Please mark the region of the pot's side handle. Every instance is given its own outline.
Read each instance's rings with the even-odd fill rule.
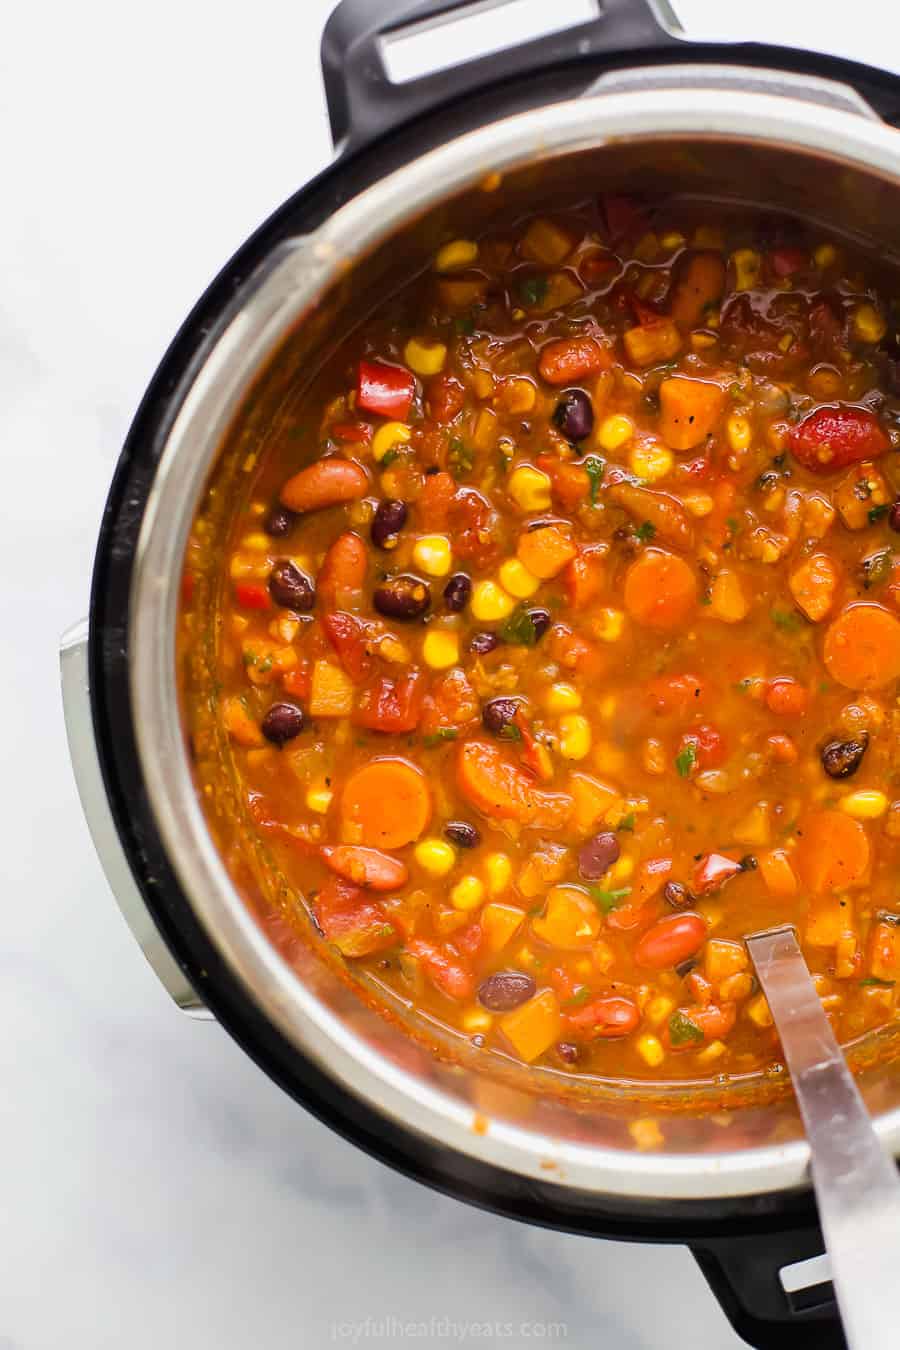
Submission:
[[[333,139],[338,150],[354,149],[448,100],[460,97],[486,83],[543,69],[567,60],[667,48],[677,45],[678,21],[666,0],[604,0],[601,13],[586,21],[539,38],[512,45],[463,63],[400,82],[391,81],[385,62],[385,44],[464,17],[466,8],[475,14],[502,0],[404,0],[342,0],[325,25],[321,47],[323,78]]]
[[[95,743],[89,693],[88,660],[88,622],[84,620],[66,632],[60,642],[60,665],[64,713],[68,743],[79,796],[93,842],[105,874],[122,914],[157,977],[181,1010],[197,1019],[212,1017],[170,952],[146,908],[133,878],[110,813]]]
[[[837,1308],[826,1259],[821,1259],[825,1245],[818,1224],[803,1229],[789,1228],[757,1235],[718,1238],[691,1245],[691,1250],[712,1291],[737,1334],[755,1350],[848,1350]],[[787,1277],[804,1261],[814,1268],[808,1273],[798,1269],[794,1280]]]

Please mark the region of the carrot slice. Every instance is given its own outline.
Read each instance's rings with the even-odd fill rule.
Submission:
[[[533,777],[504,755],[499,748],[487,742],[473,739],[460,747],[457,763],[457,786],[468,801],[486,815],[494,818],[515,820],[524,825],[547,829],[561,828],[568,820],[573,808],[573,799],[569,794],[538,788]]]
[[[685,451],[703,443],[714,428],[724,409],[726,398],[725,392],[718,384],[682,376],[675,376],[663,381],[659,388],[660,412],[660,434],[670,448],[677,451]]]
[[[854,885],[864,878],[869,867],[870,851],[868,838],[863,825],[837,810],[822,810],[808,814],[798,830],[800,841],[796,857],[803,883],[813,893],[820,894]]]
[[[687,563],[679,557],[661,550],[651,549],[642,554],[629,568],[624,582],[624,602],[629,615],[639,623],[654,629],[665,630],[678,628],[689,618],[696,604],[697,590],[694,575]]]
[[[842,685],[855,690],[875,690],[900,677],[900,622],[881,606],[867,603],[855,603],[846,607],[831,624],[826,632],[824,646],[824,662],[831,676]]]
[[[377,849],[348,845],[323,845],[320,850],[320,855],[327,866],[337,875],[358,886],[374,890],[390,891],[402,887],[408,879],[408,869],[401,861]]]
[[[346,832],[365,846],[388,849],[400,848],[418,838],[428,824],[432,809],[430,793],[424,773],[404,759],[385,758],[371,761],[352,774],[346,782],[341,799],[341,814]]]

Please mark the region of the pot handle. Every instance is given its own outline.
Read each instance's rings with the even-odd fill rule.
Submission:
[[[64,634],[60,644],[60,666],[65,725],[77,789],[93,842],[108,882],[121,912],[155,974],[180,1009],[193,1017],[207,1019],[212,1017],[170,952],[146,908],[132,875],[109,808],[96,748],[90,702],[88,654],[88,623],[84,619]]]
[[[679,23],[666,0],[604,0],[602,14],[556,32],[465,61],[459,65],[400,81],[391,80],[385,61],[386,45],[467,16],[461,12],[471,7],[473,19],[488,6],[469,0],[342,0],[326,23],[321,44],[321,64],[333,141],[340,152],[355,149],[444,102],[461,97],[485,84],[543,69],[563,61],[676,47]]]
[[[817,1224],[802,1229],[790,1228],[751,1235],[727,1236],[691,1243],[691,1251],[714,1295],[737,1334],[755,1350],[846,1350],[847,1344],[836,1305],[822,1233]]]

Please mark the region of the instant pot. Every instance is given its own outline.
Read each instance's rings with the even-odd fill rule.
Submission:
[[[343,0],[325,28],[321,59],[337,158],[270,218],[223,269],[173,340],[136,414],[106,502],[94,569],[89,620],[66,636],[61,649],[66,720],[79,791],[97,849],[121,909],[165,988],[188,1015],[216,1018],[265,1071],[318,1118],[384,1162],[457,1198],[523,1221],[599,1237],[688,1244],[736,1331],[752,1346],[826,1349],[844,1344],[828,1283],[796,1266],[823,1251],[808,1179],[808,1152],[789,1093],[745,1103],[699,1088],[688,1107],[662,1113],[664,1142],[641,1152],[627,1126],[648,1113],[647,1103],[626,1093],[562,1100],[534,1095],[524,1077],[495,1081],[476,1056],[435,1056],[359,999],[303,938],[262,920],[248,900],[246,872],[218,847],[194,785],[176,675],[176,621],[185,546],[198,508],[214,493],[224,502],[246,456],[262,447],[287,390],[310,378],[334,341],[397,283],[397,266],[421,267],[450,228],[479,228],[502,203],[550,202],[556,192],[647,189],[761,202],[866,240],[887,258],[896,252],[900,186],[900,80],[875,69],[809,53],[752,44],[725,46],[686,42],[663,1],[607,0],[597,18],[550,36],[398,84],[386,73],[386,44],[405,34],[485,7],[458,0]],[[900,1152],[900,1075],[875,1062],[860,1081],[885,1149]],[[848,1222],[865,1224],[848,1196]]]

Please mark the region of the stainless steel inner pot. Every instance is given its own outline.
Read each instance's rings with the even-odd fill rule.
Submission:
[[[176,683],[175,630],[182,559],[195,513],[209,508],[209,483],[220,496],[229,471],[220,457],[262,447],[285,388],[313,378],[322,354],[397,281],[397,259],[423,266],[436,241],[457,223],[488,220],[500,202],[585,196],[588,190],[645,188],[763,203],[816,218],[829,228],[865,238],[884,256],[895,254],[900,206],[900,138],[844,86],[772,73],[680,66],[606,76],[581,97],[504,118],[431,151],[346,202],[315,233],[287,241],[245,284],[235,298],[226,322],[195,376],[168,435],[144,515],[132,580],[130,682],[139,753],[153,814],[184,891],[212,941],[264,1014],[295,1046],[371,1107],[442,1146],[534,1180],[552,1180],[589,1194],[649,1197],[726,1197],[784,1190],[804,1184],[809,1154],[790,1103],[709,1114],[701,1109],[661,1119],[664,1144],[643,1153],[620,1124],[648,1114],[647,1105],[627,1098],[558,1105],[507,1081],[498,1086],[474,1061],[442,1065],[348,992],[343,983],[309,953],[285,961],[249,910],[211,835],[191,777]],[[900,1077],[881,1067],[864,1075],[864,1089],[885,1146],[900,1152]],[[504,175],[501,190],[489,194],[479,187],[489,172]]]

